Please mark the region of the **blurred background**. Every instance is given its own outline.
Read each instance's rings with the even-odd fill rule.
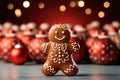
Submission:
[[[113,21],[114,20],[120,20],[120,9],[119,11],[120,4],[119,6],[120,1],[118,0],[0,0],[0,22],[3,23],[7,21],[14,23],[20,24],[25,23],[32,22],[30,21],[37,23],[35,24],[39,24],[45,22],[50,24],[59,23],[69,23],[73,25],[76,24],[81,24],[86,25],[92,21],[92,20],[96,20],[100,21],[101,24],[109,23]]]

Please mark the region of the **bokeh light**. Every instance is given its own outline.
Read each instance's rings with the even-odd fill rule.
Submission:
[[[46,6],[45,5],[43,2],[40,2],[38,5],[39,8],[42,9]]]
[[[8,9],[11,10],[15,7],[14,6],[12,3],[9,3],[7,6]]]
[[[109,8],[110,6],[110,2],[106,1],[103,3],[104,8]]]
[[[20,9],[15,9],[15,13],[16,17],[21,17],[22,13]]]
[[[79,0],[81,1],[78,1],[78,6],[80,7],[84,7],[85,6],[85,2],[83,0]]]
[[[71,1],[69,4],[70,7],[73,8],[76,6],[76,2],[75,1]]]
[[[85,10],[85,14],[88,15],[89,15],[93,12],[92,11],[90,8],[86,8]]]
[[[105,14],[103,11],[99,11],[98,13],[98,17],[101,18],[102,18],[106,15]]]
[[[67,11],[66,10],[66,6],[65,5],[61,5],[59,8],[61,12]]]
[[[23,7],[26,8],[28,8],[30,6],[30,2],[28,1],[24,1],[23,3]]]

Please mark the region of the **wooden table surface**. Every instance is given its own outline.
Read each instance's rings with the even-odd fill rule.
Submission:
[[[0,62],[0,80],[115,80],[113,79],[118,80],[120,80],[120,65],[103,65],[87,64],[81,64],[77,65],[79,66],[79,71],[77,75],[75,76],[66,76],[60,71],[54,76],[45,76],[42,74],[40,68],[41,70],[41,64],[36,64],[32,62],[27,63],[21,66],[19,65],[15,65],[11,63],[5,63],[1,61]]]

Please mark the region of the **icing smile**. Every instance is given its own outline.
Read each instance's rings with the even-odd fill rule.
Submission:
[[[59,38],[56,36],[55,35],[55,39],[60,40],[62,40],[66,37],[64,36],[60,38]]]

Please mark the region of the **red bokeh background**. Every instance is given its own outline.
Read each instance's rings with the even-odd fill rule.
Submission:
[[[32,21],[37,23],[38,24],[43,23],[41,22],[46,22],[50,24],[59,23],[69,23],[73,25],[76,24],[81,24],[85,25],[92,21],[93,20],[97,20],[101,22],[102,24],[112,22],[110,21],[116,20],[120,20],[120,15],[119,17],[120,11],[119,9],[120,5],[118,4],[119,2],[119,0],[88,0],[84,0],[85,2],[85,6],[82,8],[81,8],[77,6],[75,8],[71,8],[69,5],[69,2],[73,0],[27,0],[31,2],[31,4],[29,8],[24,8],[22,5],[23,1],[26,1],[24,0],[0,0],[0,22],[3,23],[6,21],[10,21],[10,22],[19,24],[24,23],[26,23]],[[22,12],[22,16],[20,17],[19,18],[14,15],[14,11],[16,8],[20,8]],[[105,17],[101,19],[98,17],[97,13],[101,10],[105,12]],[[106,9],[103,6],[103,2],[105,1],[109,1],[111,4],[110,8]],[[91,8],[92,10],[92,14],[90,15],[86,15],[84,11],[87,8]],[[7,9],[7,5],[8,3],[12,3],[14,4],[14,8],[13,10],[9,10]],[[61,12],[59,11],[59,7],[60,5],[64,5],[66,6],[66,10],[65,12]],[[43,9],[39,9],[38,7],[38,3],[40,2],[44,2],[45,6],[45,8]],[[74,0],[75,1],[80,1],[78,0]]]

